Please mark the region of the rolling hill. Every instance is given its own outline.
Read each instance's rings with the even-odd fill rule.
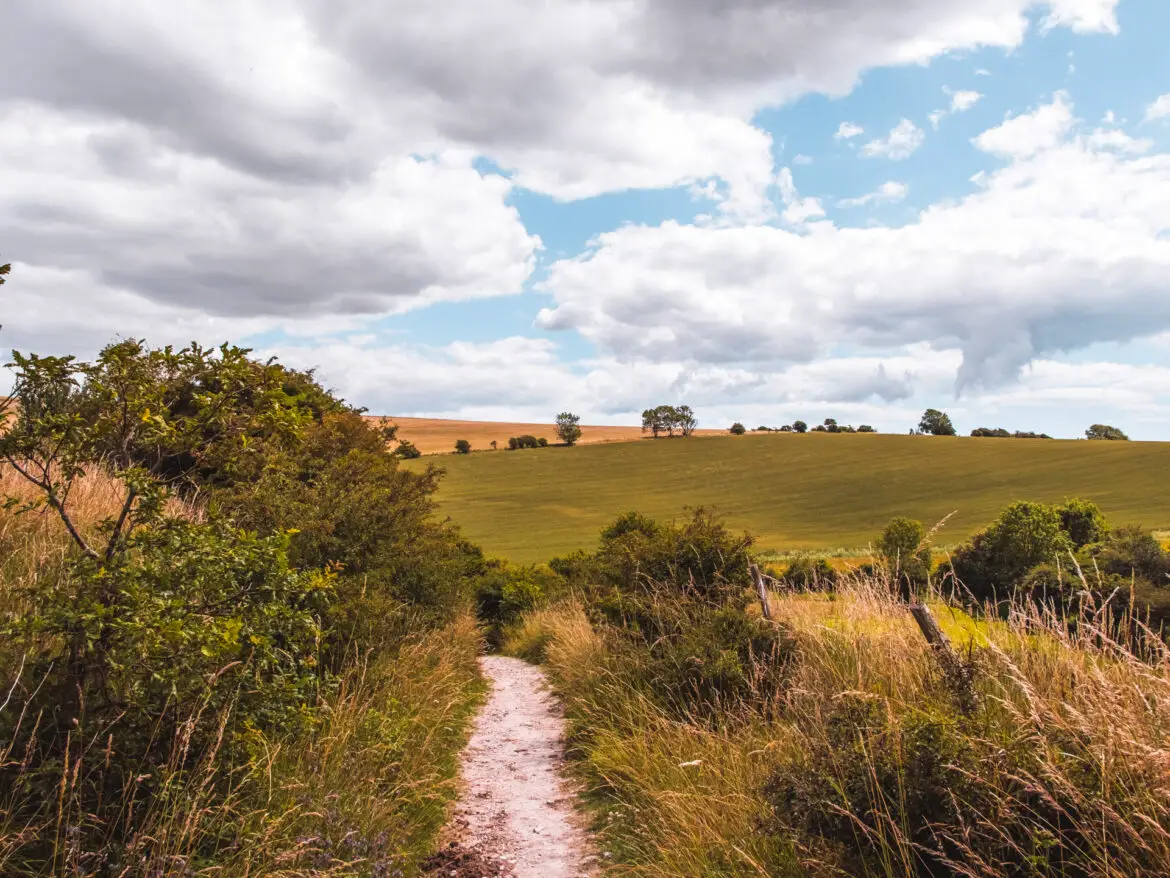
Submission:
[[[501,449],[507,448],[507,438],[527,434],[557,442],[553,423],[493,422],[430,418],[371,416],[373,420],[399,426],[398,436],[415,444],[423,454],[451,453],[457,439],[468,439],[475,450],[489,450],[491,441],[496,441]],[[594,426],[582,425],[583,434],[580,443],[584,445],[617,442],[626,442],[643,439],[643,434],[639,426]],[[697,430],[696,435],[720,435],[723,430]]]
[[[935,543],[956,544],[990,521],[1004,505],[1019,498],[1052,502],[1075,495],[1095,499],[1114,523],[1139,522],[1158,529],[1170,526],[1170,497],[1165,493],[1164,476],[1170,472],[1170,443],[989,439],[895,435],[751,434],[742,437],[716,436],[455,455],[407,464],[415,468],[437,463],[447,471],[439,494],[442,510],[489,552],[518,562],[533,562],[594,545],[600,528],[624,511],[635,510],[667,520],[684,515],[684,506],[713,506],[734,526],[756,533],[761,549],[779,552],[808,549],[863,551],[890,518],[903,513],[931,525],[955,511]]]

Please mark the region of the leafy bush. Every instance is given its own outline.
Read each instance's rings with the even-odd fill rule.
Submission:
[[[24,874],[77,873],[100,860],[119,874],[169,873],[175,862],[148,868],[143,849],[184,850],[185,863],[245,842],[249,818],[213,822],[237,806],[245,790],[272,795],[245,782],[264,756],[312,738],[339,676],[348,675],[352,656],[374,652],[390,658],[413,629],[452,619],[468,604],[471,577],[483,567],[482,555],[431,514],[439,472],[405,473],[387,446],[393,431],[377,428],[315,384],[311,375],[249,360],[242,348],[151,350],[138,341],[106,347],[94,362],[14,354],[15,379],[0,447],[7,489],[2,534],[34,531],[14,524],[51,516],[59,526],[45,574],[31,562],[43,552],[37,542],[17,547],[33,574],[10,579],[12,550],[0,567],[0,670],[11,683],[0,713],[0,735],[7,752],[23,755],[0,766],[0,861]],[[95,509],[79,505],[96,480],[108,494]],[[264,811],[259,800],[246,813]]]
[[[458,439],[455,443],[455,452],[459,454],[468,454],[471,452],[472,448],[470,441],[465,439]]]
[[[1061,528],[1068,537],[1074,548],[1079,549],[1089,544],[1103,541],[1109,533],[1109,527],[1103,514],[1096,504],[1088,500],[1073,498],[1056,507],[1061,523]]]
[[[750,586],[749,555],[752,538],[747,534],[734,534],[709,510],[699,508],[692,511],[691,518],[680,525],[659,523],[633,511],[621,516],[601,532],[600,546],[592,556],[581,553],[551,561],[550,565],[576,586],[594,590],[637,591],[651,584],[671,583],[682,592],[719,603],[727,594]]]
[[[1072,542],[1063,529],[1061,515],[1054,507],[1032,502],[1018,502],[1006,508],[995,522],[984,531],[976,534],[971,541],[953,552],[951,562],[954,575],[977,601],[1004,597],[1020,582],[1028,571],[1039,564],[1052,563],[1072,548]]]
[[[906,835],[906,842],[928,852],[937,843],[933,828],[936,824],[953,825],[970,816],[960,806],[974,784],[966,776],[973,768],[970,750],[950,716],[923,712],[898,722],[882,699],[862,693],[843,693],[825,718],[822,737],[810,741],[810,749],[798,764],[787,766],[771,778],[764,791],[776,823],[772,831],[798,833],[826,840],[844,849],[851,874],[866,874],[868,863],[880,860],[891,834],[887,821],[894,819]],[[940,855],[919,854],[923,875],[947,874]]]
[[[792,425],[792,430],[797,433],[806,433],[808,429],[807,423],[801,420],[795,420]]]
[[[564,579],[551,568],[540,566],[520,566],[497,560],[485,562],[483,570],[474,579],[475,596],[478,618],[489,626],[488,640],[497,645],[503,628],[517,621],[523,615],[562,593]]]
[[[1116,528],[1104,539],[1086,547],[1086,554],[1102,572],[1125,578],[1136,577],[1155,586],[1170,586],[1170,558],[1152,533],[1140,526],[1129,525]]]
[[[403,439],[399,441],[393,455],[403,459],[417,459],[422,456],[422,452],[414,444],[407,440]]]
[[[534,436],[527,434],[509,438],[508,443],[509,450],[515,450],[541,447],[541,440]],[[548,445],[547,439],[542,438],[544,446]]]
[[[874,545],[879,557],[898,582],[916,588],[926,584],[931,570],[931,555],[922,522],[899,516],[889,522]]]
[[[729,429],[729,433],[733,435],[744,435],[747,431],[743,424],[735,421]]]
[[[799,589],[808,590],[832,590],[836,583],[837,573],[824,557],[802,557],[794,559],[789,563],[781,577],[788,586]]]

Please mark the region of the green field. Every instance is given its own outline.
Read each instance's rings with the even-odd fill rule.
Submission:
[[[536,562],[595,544],[599,530],[620,513],[633,509],[666,520],[681,517],[685,506],[714,506],[732,525],[755,533],[761,549],[779,552],[809,549],[862,551],[893,515],[909,515],[930,525],[955,511],[936,544],[956,544],[990,521],[1004,505],[1018,498],[1052,502],[1071,496],[1091,497],[1115,523],[1139,522],[1159,530],[1170,525],[1170,497],[1166,490],[1170,466],[1170,443],[987,439],[895,435],[759,434],[740,437],[697,437],[507,452],[487,452],[430,459],[447,470],[439,495],[443,510],[489,553],[521,562]]]

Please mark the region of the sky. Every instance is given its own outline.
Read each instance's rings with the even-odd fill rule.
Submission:
[[[983,425],[1077,437],[1093,422],[1115,423],[1135,439],[1170,439],[1170,4],[1164,0],[406,0],[169,0],[7,0],[0,66],[0,260],[14,265],[0,296],[0,348],[90,357],[112,340],[136,336],[156,345],[232,341],[316,374],[349,401],[381,414],[547,422],[566,409],[590,423],[635,423],[645,407],[689,403],[705,428],[825,420],[905,433],[928,406],[947,410],[961,433]]]

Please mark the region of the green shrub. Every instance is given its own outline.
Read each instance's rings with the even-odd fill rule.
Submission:
[[[806,590],[832,590],[836,584],[837,573],[824,557],[802,557],[794,559],[789,563],[781,577],[786,584],[794,588]]]
[[[810,747],[798,763],[786,765],[774,774],[764,791],[775,820],[773,831],[795,832],[834,843],[844,852],[851,874],[866,874],[880,863],[889,846],[895,846],[894,833],[900,829],[910,844],[917,846],[922,875],[949,875],[941,858],[931,850],[936,847],[935,825],[956,825],[965,815],[961,806],[975,783],[966,776],[974,766],[968,746],[956,726],[956,720],[944,713],[923,712],[900,719],[892,715],[884,699],[864,693],[841,693],[823,724],[824,737],[808,741]]]
[[[1068,537],[1074,548],[1078,549],[1088,544],[1102,542],[1109,533],[1109,526],[1102,512],[1096,504],[1088,500],[1073,498],[1056,507],[1057,512],[1060,517],[1062,529]]]
[[[1068,552],[1073,544],[1062,528],[1061,516],[1055,507],[1029,502],[1018,502],[1006,508],[992,525],[972,538],[971,542],[953,551],[951,561],[953,574],[975,600],[980,601],[1005,597],[1020,583],[1027,572],[1040,564],[1051,563]]]
[[[407,440],[403,439],[398,441],[397,447],[394,452],[394,455],[403,459],[417,459],[422,456],[422,452],[414,444]]]
[[[931,555],[922,523],[899,515],[889,522],[875,544],[877,554],[898,583],[917,588],[927,583],[931,568]]]
[[[1105,540],[1089,547],[1087,553],[1101,571],[1125,578],[1136,577],[1156,586],[1170,586],[1170,558],[1152,533],[1136,524],[1115,528]]]
[[[744,435],[747,431],[743,424],[735,421],[729,429],[729,433],[733,435]]]
[[[661,524],[635,512],[624,514],[602,531],[599,549],[593,554],[579,553],[550,562],[550,566],[567,577],[574,585],[595,591],[612,589],[636,591],[654,583],[668,583],[681,592],[719,603],[727,593],[750,586],[750,535],[731,533],[714,513],[700,507],[692,511],[690,519],[681,524]]]
[[[458,439],[455,443],[455,452],[459,454],[468,454],[471,452],[472,448],[470,441],[463,439]]]

